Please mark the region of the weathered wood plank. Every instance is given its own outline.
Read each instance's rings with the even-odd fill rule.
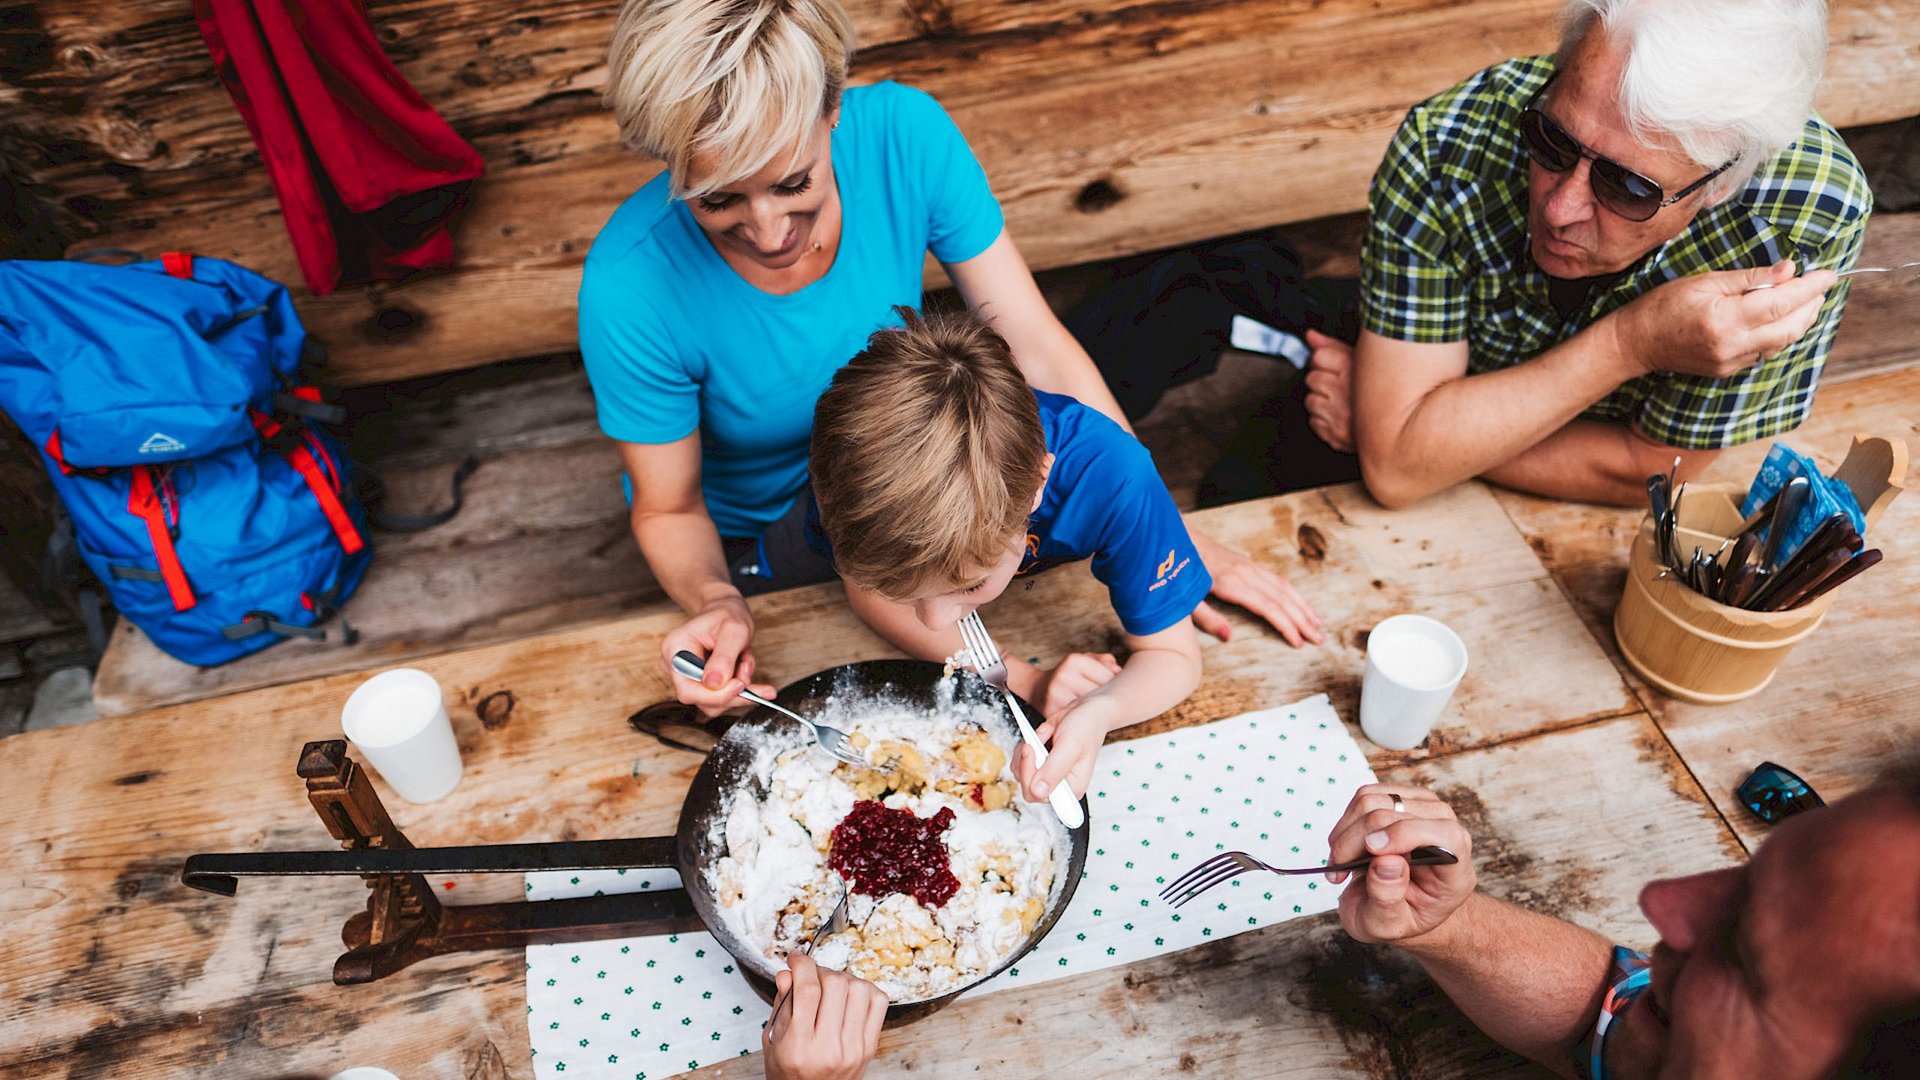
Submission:
[[[1846,312],[1822,381],[1830,385],[1837,380],[1910,366],[1920,358],[1920,289],[1915,289],[1915,275],[1909,274],[1865,274],[1853,279]],[[1871,217],[1859,266],[1893,266],[1912,261],[1920,250],[1920,212],[1880,213]]]
[[[648,572],[631,534],[619,486],[619,461],[610,443],[598,437],[489,458],[467,485],[467,504],[455,525],[410,535],[375,534],[376,559],[346,614],[363,635],[359,645],[291,640],[234,664],[202,670],[160,653],[140,631],[124,621],[116,628],[95,683],[96,707],[108,716],[245,689],[400,662],[411,657],[616,617],[640,610],[674,610]],[[442,505],[451,464],[393,474],[391,497],[398,508]]]
[[[1868,785],[1885,769],[1920,756],[1920,660],[1911,647],[1916,597],[1920,597],[1920,499],[1910,492],[1919,476],[1909,476],[1909,493],[1893,504],[1868,541],[1886,552],[1885,562],[1837,593],[1824,624],[1794,649],[1769,687],[1747,701],[1714,708],[1669,699],[1621,669],[1679,752],[1744,840],[1756,843],[1763,829],[1732,798],[1732,790],[1759,761],[1772,760],[1797,770],[1830,799]],[[1643,513],[1556,503],[1502,491],[1498,497],[1581,613],[1598,643],[1620,664],[1610,624],[1624,584],[1626,553]],[[1920,368],[1909,368],[1825,385],[1809,422],[1782,439],[1830,469],[1837,465],[1855,434],[1892,435],[1920,448]],[[1770,445],[1770,441],[1729,451],[1710,470],[1709,478],[1746,483]]]
[[[1209,676],[1200,693],[1165,722],[1183,722],[1193,714],[1243,712],[1259,701],[1292,700],[1328,686],[1343,709],[1357,696],[1365,629],[1396,611],[1421,610],[1447,621],[1467,639],[1475,664],[1436,730],[1431,753],[1536,732],[1545,719],[1614,716],[1638,707],[1485,488],[1471,484],[1432,501],[1418,518],[1397,518],[1352,489],[1330,489],[1195,513],[1188,520],[1292,578],[1312,599],[1330,629],[1328,645],[1295,652],[1249,616],[1236,612],[1234,641],[1208,647]],[[532,630],[515,613],[537,626],[568,625],[554,618],[605,618],[629,604],[675,621],[679,615],[645,586],[608,466],[606,489],[617,516],[580,527],[521,532],[519,522],[553,515],[523,508],[507,495],[528,478],[587,466],[537,463],[543,456],[570,462],[577,448],[525,455],[511,477],[499,470],[472,498],[482,518],[462,526],[475,539],[453,554],[430,546],[430,534],[395,540],[365,587],[368,607],[356,598],[347,611],[366,637],[353,649],[290,641],[244,663],[199,670],[166,658],[131,627],[119,628],[96,683],[96,706],[106,715],[392,663],[446,649],[432,643],[500,641]],[[1038,602],[1011,604],[995,625],[1007,645],[1043,656],[1120,648],[1120,633],[1101,587],[1081,565],[1039,576],[1018,590]],[[889,655],[879,640],[851,623],[836,585],[779,594],[754,602],[763,622],[781,624],[800,610],[847,629],[835,647],[862,641],[863,655]],[[558,587],[568,609],[529,594],[516,567],[534,555],[574,569]],[[807,643],[780,641],[778,629],[762,628],[761,660]],[[1546,655],[1568,685],[1546,685],[1531,677],[1531,663]],[[477,625],[469,620],[476,606],[498,614]],[[633,662],[656,667],[650,654]]]
[[[15,1008],[0,1020],[0,1078],[146,1074],[320,1075],[346,1061],[377,1061],[412,1078],[525,1076],[527,1055],[522,962],[514,953],[441,958],[374,986],[342,989],[327,984],[338,924],[362,903],[354,882],[249,881],[235,900],[184,891],[176,879],[179,860],[194,850],[322,844],[290,766],[301,740],[324,732],[316,715],[346,692],[351,680],[337,679],[207,706],[10,739],[0,745],[0,766],[23,780],[0,795],[10,835],[0,859],[0,900],[19,942],[0,978]],[[886,1034],[877,1075],[971,1076],[982,1064],[1071,1062],[1092,1077],[1151,1074],[1191,1060],[1196,1075],[1242,1074],[1320,1076],[1351,1069],[1369,1076],[1541,1075],[1493,1049],[1402,959],[1349,943],[1326,916],[1066,982],[959,1004],[927,1021]],[[1488,890],[1640,945],[1652,936],[1633,909],[1644,880],[1726,865],[1740,850],[1643,714],[1391,770],[1387,775],[1437,787],[1475,830],[1478,865]],[[628,705],[636,681],[569,662],[580,643],[553,640],[512,656],[516,675],[458,658],[434,666],[452,690],[469,773],[449,800],[425,809],[391,802],[401,825],[419,842],[639,835],[671,828],[692,760],[625,731],[614,714]],[[485,731],[467,708],[507,678],[524,691],[507,725]],[[757,1063],[742,1060],[699,1075],[757,1076]],[[609,633],[598,645],[644,647],[644,639]],[[1596,814],[1615,825],[1596,834]],[[480,680],[463,687],[456,668]]]
[[[1551,45],[1553,0],[1261,2],[1218,0],[1112,5],[918,2],[902,7],[871,0],[855,7],[871,47],[859,58],[861,76],[912,81],[941,96],[976,146],[1008,211],[1010,228],[1036,266],[1055,266],[1357,208],[1380,150],[1405,106],[1488,62]],[[418,0],[376,6],[374,21],[403,72],[482,150],[492,169],[459,231],[460,271],[399,286],[301,302],[307,322],[333,345],[340,378],[363,383],[571,346],[579,261],[608,212],[655,168],[618,152],[597,101],[611,9],[556,0],[507,14],[477,5]],[[239,258],[286,280],[294,267],[273,202],[242,128],[208,70],[182,3],[148,0],[119,9],[90,2],[31,16],[20,36],[21,71],[0,94],[44,150],[37,165],[89,231],[151,249],[177,245]],[[1822,103],[1838,123],[1866,123],[1920,112],[1920,64],[1898,31],[1920,0],[1847,0],[1833,12],[1834,54]]]

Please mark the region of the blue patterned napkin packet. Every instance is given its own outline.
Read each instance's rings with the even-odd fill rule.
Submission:
[[[1864,536],[1866,529],[1864,514],[1850,488],[1843,482],[1825,477],[1812,460],[1781,443],[1775,443],[1761,466],[1741,507],[1742,516],[1750,516],[1792,479],[1803,476],[1810,480],[1810,496],[1801,512],[1788,526],[1780,557],[1782,563],[1796,552],[1820,524],[1837,513],[1845,513],[1857,533]]]

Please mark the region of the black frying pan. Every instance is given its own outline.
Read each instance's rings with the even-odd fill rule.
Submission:
[[[774,964],[730,933],[706,879],[705,869],[726,854],[722,813],[736,790],[765,795],[751,769],[755,759],[769,742],[799,746],[806,738],[799,725],[771,710],[758,706],[727,729],[694,777],[674,836],[622,840],[493,845],[447,848],[194,855],[182,871],[187,885],[233,896],[237,876],[410,873],[443,874],[625,868],[673,868],[680,874],[684,891],[609,895],[594,902],[609,909],[607,922],[619,924],[617,937],[667,933],[688,930],[687,906],[736,959],[745,978],[764,999],[772,1000]],[[925,709],[934,708],[943,666],[927,661],[881,660],[844,665],[814,674],[783,689],[775,700],[805,716],[824,711],[830,699],[884,698]],[[1071,831],[1046,908],[1026,941],[992,971],[944,995],[888,1007],[889,1024],[921,1018],[1014,964],[1046,936],[1070,901],[1083,871],[1088,847],[1089,824]],[[1001,695],[971,673],[955,672],[957,701],[1003,704]],[[996,737],[1009,750],[1021,741],[1016,726],[1004,707],[995,707]],[[1022,701],[1030,723],[1039,724],[1041,717]],[[555,940],[583,940],[576,931]]]

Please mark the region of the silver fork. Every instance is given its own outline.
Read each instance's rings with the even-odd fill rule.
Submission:
[[[739,696],[780,713],[798,722],[810,732],[819,746],[836,759],[855,766],[868,767],[869,763],[864,756],[850,746],[848,734],[840,729],[804,717],[744,687],[739,692]],[[680,650],[673,656],[672,665],[677,674],[697,682],[702,681],[704,674],[704,661],[690,651]]]
[[[827,917],[800,947],[802,953],[810,956],[821,942],[848,929],[850,924],[849,911],[850,890],[842,879],[843,892],[839,901]],[[788,990],[784,992],[772,1003],[771,1012],[776,1015],[791,992],[791,983]]]
[[[1889,267],[1857,267],[1836,273],[1836,278],[1844,278],[1859,274],[1892,273],[1902,270],[1920,268],[1920,261],[1912,261]],[[1744,290],[1749,293],[1774,288],[1773,283],[1763,283]]]
[[[1229,851],[1204,861],[1176,879],[1158,894],[1176,909],[1208,890],[1245,872],[1260,870],[1282,875],[1316,875],[1357,870],[1366,867],[1374,857],[1370,855],[1339,864],[1299,868],[1280,868],[1269,865],[1242,851]],[[1457,856],[1442,847],[1420,846],[1406,856],[1411,865],[1449,865],[1458,862]]]
[[[1024,741],[1030,750],[1037,770],[1048,758],[1046,749],[1027,719],[1023,710],[1007,686],[1007,671],[1003,655],[975,612],[970,612],[958,622],[960,632],[975,671],[982,679],[1001,691]],[[1079,828],[1085,821],[1084,811],[1065,778],[1049,792],[1048,800],[1063,824],[1070,829]]]

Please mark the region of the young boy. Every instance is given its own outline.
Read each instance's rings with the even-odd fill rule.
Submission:
[[[1109,731],[1151,718],[1185,699],[1199,683],[1203,665],[1190,615],[1210,591],[1211,579],[1146,449],[1111,420],[1067,397],[1034,390],[1025,383],[1004,340],[970,313],[918,315],[902,308],[903,327],[875,332],[864,351],[838,372],[817,405],[809,465],[824,532],[853,608],[867,624],[911,655],[937,661],[962,650],[957,620],[1002,594],[1013,578],[1088,557],[1121,622],[1129,654],[1123,667],[1110,656],[1073,654],[1049,671],[1006,655],[1010,687],[1047,717],[1037,732],[1052,752],[1037,775],[1023,746],[1014,764],[1029,799],[1041,802],[1063,778],[1077,796],[1087,791],[1096,753]],[[1061,626],[1058,637],[1069,640],[1079,628]]]

